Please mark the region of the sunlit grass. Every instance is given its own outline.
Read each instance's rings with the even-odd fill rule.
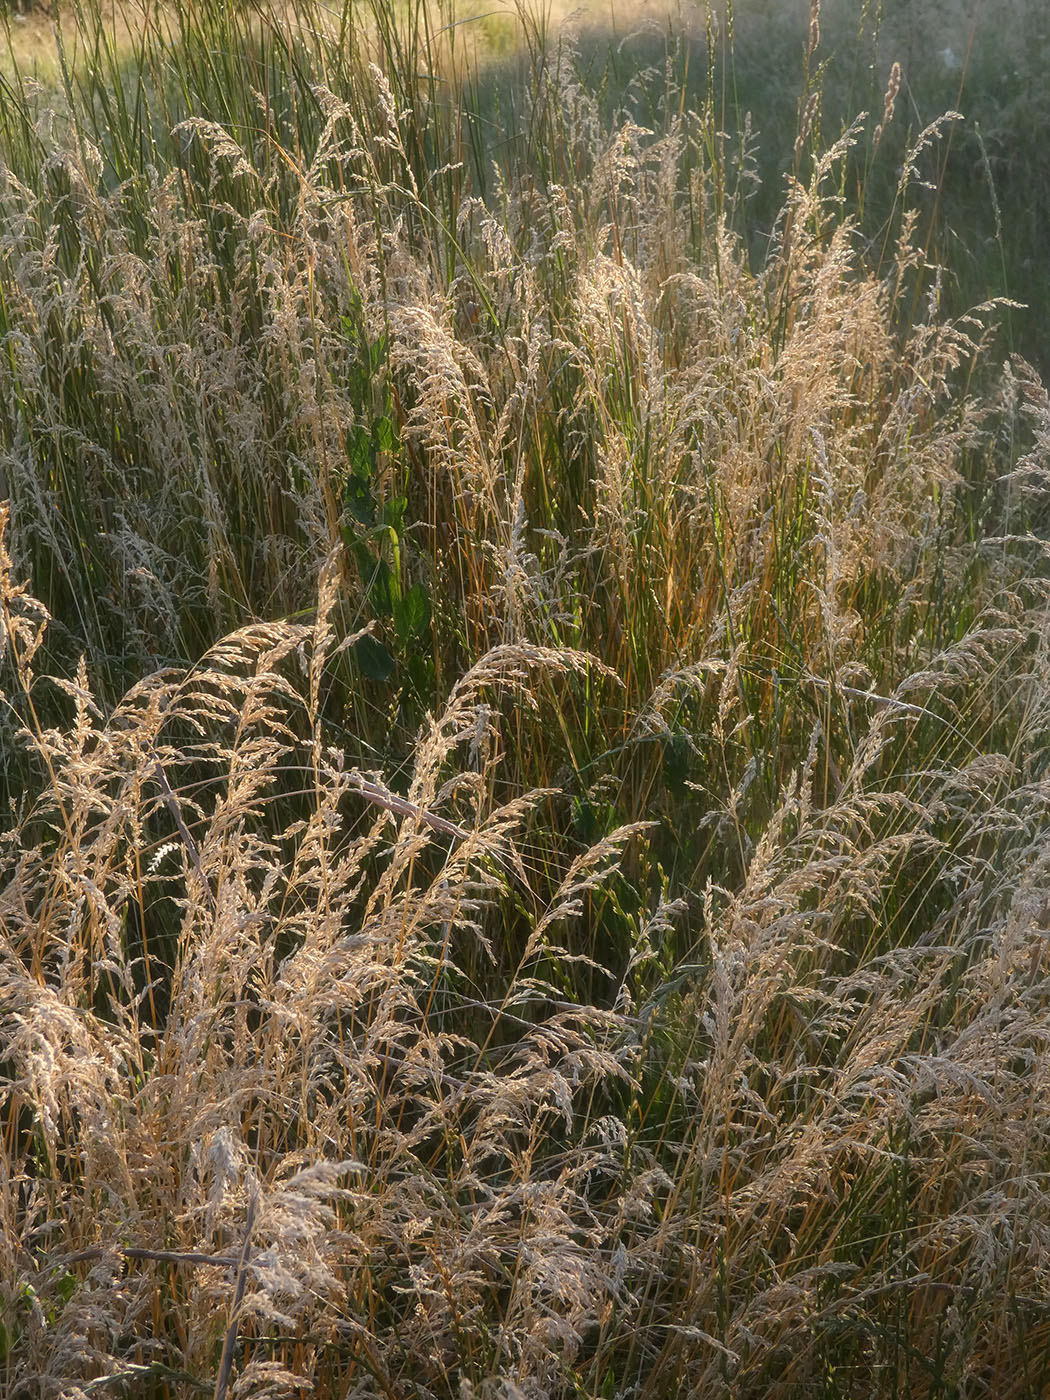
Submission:
[[[936,99],[920,90],[908,57],[957,42],[888,5],[861,24],[849,10],[668,14],[621,34],[616,16],[460,14],[419,6],[342,9],[174,5],[119,35],[105,10],[64,9],[60,66],[41,88],[20,58],[0,91],[0,758],[7,813],[0,848],[0,1390],[4,1395],[577,1397],[1042,1396],[1047,1386],[1048,1125],[1046,500],[1050,404],[1037,372],[1015,356],[1031,318],[1002,300],[1032,229],[1009,216],[1018,178],[987,127],[978,179],[956,166],[978,131],[943,113],[992,60],[971,43]]]

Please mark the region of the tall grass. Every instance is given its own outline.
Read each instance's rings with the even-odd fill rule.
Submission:
[[[613,103],[580,40],[529,15],[498,92],[452,15],[423,8],[331,11],[302,2],[293,10],[188,6],[147,12],[130,55],[91,7],[63,21],[64,90],[46,94],[15,75],[3,87],[0,271],[0,598],[5,798],[0,904],[3,1148],[0,1158],[0,1388],[28,1396],[1041,1396],[1048,1386],[1047,743],[1050,691],[1044,545],[1050,400],[1026,361],[994,362],[995,301],[952,316],[915,196],[946,123],[922,127],[895,156],[888,100],[829,142],[808,94],[761,258],[748,223],[755,162],[746,132],[726,136],[718,65],[695,105],[675,61]],[[859,161],[896,163],[881,241],[873,243],[849,194]],[[820,91],[820,14],[814,5],[801,56],[811,94]]]

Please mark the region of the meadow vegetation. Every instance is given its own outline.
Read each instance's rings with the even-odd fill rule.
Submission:
[[[11,1400],[80,1396],[423,1397],[1040,1397],[1050,1388],[1050,640],[1045,536],[1050,498],[1046,326],[1018,306],[1033,247],[1045,253],[1037,154],[993,80],[995,36],[973,25],[941,92],[920,90],[904,66],[904,7],[742,7],[614,37],[527,11],[482,33],[431,7],[177,4],[115,34],[104,6],[63,9],[56,87],[10,64],[0,84],[0,973],[0,1391]],[[956,115],[967,73],[1001,125]],[[1037,6],[1016,62],[1038,67]]]

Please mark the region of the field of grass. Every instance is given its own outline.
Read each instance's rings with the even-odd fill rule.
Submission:
[[[623,18],[386,4],[172,4],[114,16],[87,0],[62,11],[53,68],[17,49],[0,70],[0,1394],[12,1400],[95,1397],[508,1400],[1044,1397],[1050,1390],[1050,454],[1047,110],[1050,30],[1041,5],[764,4]]]

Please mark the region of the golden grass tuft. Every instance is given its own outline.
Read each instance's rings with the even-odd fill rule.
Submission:
[[[130,63],[92,10],[79,16],[95,65],[68,64],[58,110],[23,83],[4,88],[0,204],[0,662],[6,814],[0,848],[0,1386],[12,1400],[98,1395],[295,1397],[1040,1396],[1047,1388],[1050,971],[1047,967],[1047,390],[1023,359],[992,365],[996,298],[961,317],[948,314],[914,201],[948,117],[909,142],[879,249],[844,199],[861,148],[885,147],[895,94],[824,149],[814,103],[760,258],[745,216],[754,167],[706,109],[690,112],[669,78],[659,122],[605,107],[574,40],[531,29],[513,139],[494,141],[477,71],[456,88],[435,62],[427,12],[330,15],[186,8],[145,36]],[[830,21],[813,6],[806,83]]]

